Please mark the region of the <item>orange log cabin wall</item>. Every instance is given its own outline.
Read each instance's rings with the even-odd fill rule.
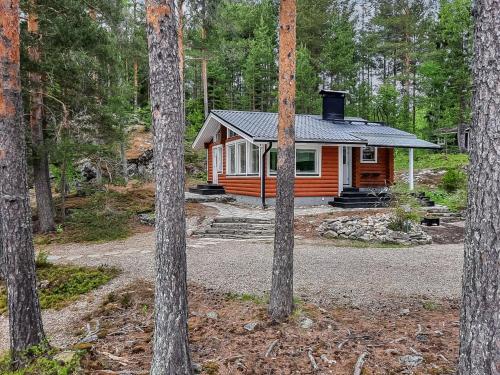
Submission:
[[[321,176],[297,176],[295,182],[295,197],[330,197],[339,195],[338,186],[338,146],[322,146],[321,157]],[[365,187],[384,186],[393,182],[394,161],[392,149],[378,149],[378,158],[377,163],[367,164],[360,163],[359,148],[353,148],[353,186],[358,187]],[[261,176],[236,176],[226,175],[226,143],[242,138],[238,136],[227,138],[225,128],[222,128],[221,137],[221,142],[207,144],[207,172],[208,181],[213,181],[212,147],[223,144],[223,172],[218,174],[218,183],[224,186],[226,193],[230,194],[259,197],[261,193]],[[272,198],[276,196],[276,176],[267,176],[266,169],[266,198]]]

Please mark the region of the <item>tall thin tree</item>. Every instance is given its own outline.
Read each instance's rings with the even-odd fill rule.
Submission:
[[[42,233],[50,232],[55,229],[54,216],[54,211],[50,181],[48,157],[48,152],[44,140],[43,122],[44,112],[43,103],[44,105],[42,74],[38,71],[41,60],[41,49],[40,44],[41,34],[39,28],[39,20],[36,0],[29,0],[28,27],[28,31],[30,35],[30,44],[28,50],[28,54],[33,70],[29,72],[30,90],[30,122],[33,151],[33,175],[36,197],[39,228]]]
[[[31,212],[28,195],[26,149],[22,105],[20,73],[20,51],[19,0],[0,0],[0,165],[0,209],[2,241],[4,253],[9,313],[10,345],[14,367],[20,366],[22,352],[30,347],[44,343],[45,339],[42,323],[40,307],[36,289],[35,261],[32,234]]]
[[[279,18],[279,105],[278,128],[278,161],[276,211],[276,224],[274,246],[274,253],[269,312],[272,319],[277,321],[282,320],[290,315],[293,309],[293,260],[294,238],[294,191],[295,169],[295,132],[294,128],[295,120],[296,74],[296,0],[281,0]]]
[[[154,136],[154,166],[156,182],[156,249],[155,266],[156,270],[155,291],[155,326],[151,374],[192,374],[188,340],[187,317],[186,238],[184,200],[184,135],[185,131],[182,112],[182,95],[179,61],[177,29],[178,25],[176,16],[174,0],[147,0],[147,24],[150,70],[150,88]]]
[[[500,0],[476,0],[475,5],[475,22],[473,74],[474,80],[473,105],[473,115],[469,188],[468,216],[466,226],[465,251],[462,300],[459,369],[459,374],[468,375],[500,374],[500,316],[499,312],[500,300],[500,197],[498,193],[500,189],[500,65]]]

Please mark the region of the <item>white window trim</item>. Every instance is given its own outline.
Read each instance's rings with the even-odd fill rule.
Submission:
[[[231,129],[226,127],[226,134],[227,138],[231,138],[233,137],[238,136],[238,132],[237,134],[235,131]],[[233,133],[233,135],[230,135],[230,133]]]
[[[299,150],[301,149],[306,150],[315,150],[317,155],[316,162],[317,173],[303,173],[297,174],[295,165],[295,178],[321,178],[322,174],[322,145],[318,144],[296,144],[294,149]],[[267,167],[267,177],[275,177],[278,175],[275,173],[271,173],[270,166],[270,151],[266,159]],[[274,142],[271,149],[277,149],[277,144]]]
[[[367,146],[364,146],[360,148],[360,163],[367,164],[374,164],[378,163],[378,148],[376,147],[374,147],[375,152],[375,156],[374,160],[367,160],[363,159],[363,149],[367,147]],[[370,147],[372,147],[373,146],[368,146]]]
[[[254,178],[260,176],[262,166],[261,163],[262,148],[260,145],[254,144],[243,139],[232,141],[226,143],[226,175],[232,177],[245,177]],[[259,164],[257,173],[250,173],[251,157],[251,149],[252,145],[259,146]],[[239,153],[239,149],[238,144],[242,143],[246,143],[246,173],[240,173]],[[229,147],[233,145],[235,146],[235,173],[229,173]]]
[[[223,149],[222,145],[215,145],[217,146],[213,146],[212,151],[213,155],[219,148],[220,150],[221,155],[220,160],[220,169],[216,167],[216,171],[218,174],[223,173],[223,158],[224,156]],[[214,163],[215,161],[215,157],[213,161]]]

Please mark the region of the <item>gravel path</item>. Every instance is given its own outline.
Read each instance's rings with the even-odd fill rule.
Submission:
[[[295,293],[302,297],[320,303],[336,302],[363,305],[397,298],[402,299],[423,296],[434,298],[458,298],[460,293],[460,283],[462,268],[463,245],[431,245],[407,249],[377,249],[335,248],[322,241],[298,241],[295,250]],[[57,345],[68,345],[73,338],[60,327],[68,327],[80,321],[84,314],[98,304],[103,296],[137,278],[153,279],[153,261],[154,233],[147,233],[111,243],[86,245],[76,244],[54,246],[47,248],[54,262],[88,265],[110,264],[122,268],[125,272],[110,284],[82,299],[79,303],[60,311],[44,311],[44,323],[51,340]],[[257,294],[268,291],[270,284],[272,257],[272,243],[243,240],[190,239],[188,243],[188,279],[219,291]],[[0,353],[8,344],[6,319],[0,316]]]

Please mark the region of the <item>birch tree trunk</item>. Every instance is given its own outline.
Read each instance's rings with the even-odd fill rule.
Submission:
[[[20,353],[31,347],[45,342],[40,309],[36,288],[35,262],[32,235],[31,211],[28,197],[25,134],[23,119],[20,76],[19,23],[19,0],[0,0],[0,152],[0,208],[2,242],[4,253],[9,313],[10,345],[14,367],[20,366]]]
[[[38,219],[40,232],[45,233],[54,231],[55,227],[54,216],[54,210],[50,182],[50,178],[47,148],[44,141],[43,126],[44,115],[43,104],[43,96],[42,75],[36,71],[41,59],[39,24],[37,10],[37,0],[29,0],[28,31],[32,38],[33,43],[29,46],[28,51],[29,58],[36,70],[29,73],[30,89],[30,122],[33,151],[33,170],[34,184],[36,196]]]
[[[154,138],[154,163],[156,183],[156,246],[155,267],[156,271],[155,288],[155,325],[151,374],[192,374],[188,342],[187,311],[186,249],[184,199],[184,126],[182,119],[181,81],[180,76],[177,31],[177,23],[174,0],[147,0],[147,23],[150,69],[150,85]]]
[[[294,133],[296,84],[295,76],[296,68],[296,0],[281,0],[280,4],[279,27],[279,108],[278,131],[278,161],[276,211],[276,219],[272,281],[269,310],[271,319],[281,321],[290,315],[293,309],[293,260],[294,238],[294,193],[295,171],[295,131]]]
[[[474,65],[473,120],[471,135],[468,216],[466,226],[465,251],[462,300],[459,365],[459,374],[468,375],[500,374],[500,194],[500,64],[500,0],[477,0],[475,6]]]

